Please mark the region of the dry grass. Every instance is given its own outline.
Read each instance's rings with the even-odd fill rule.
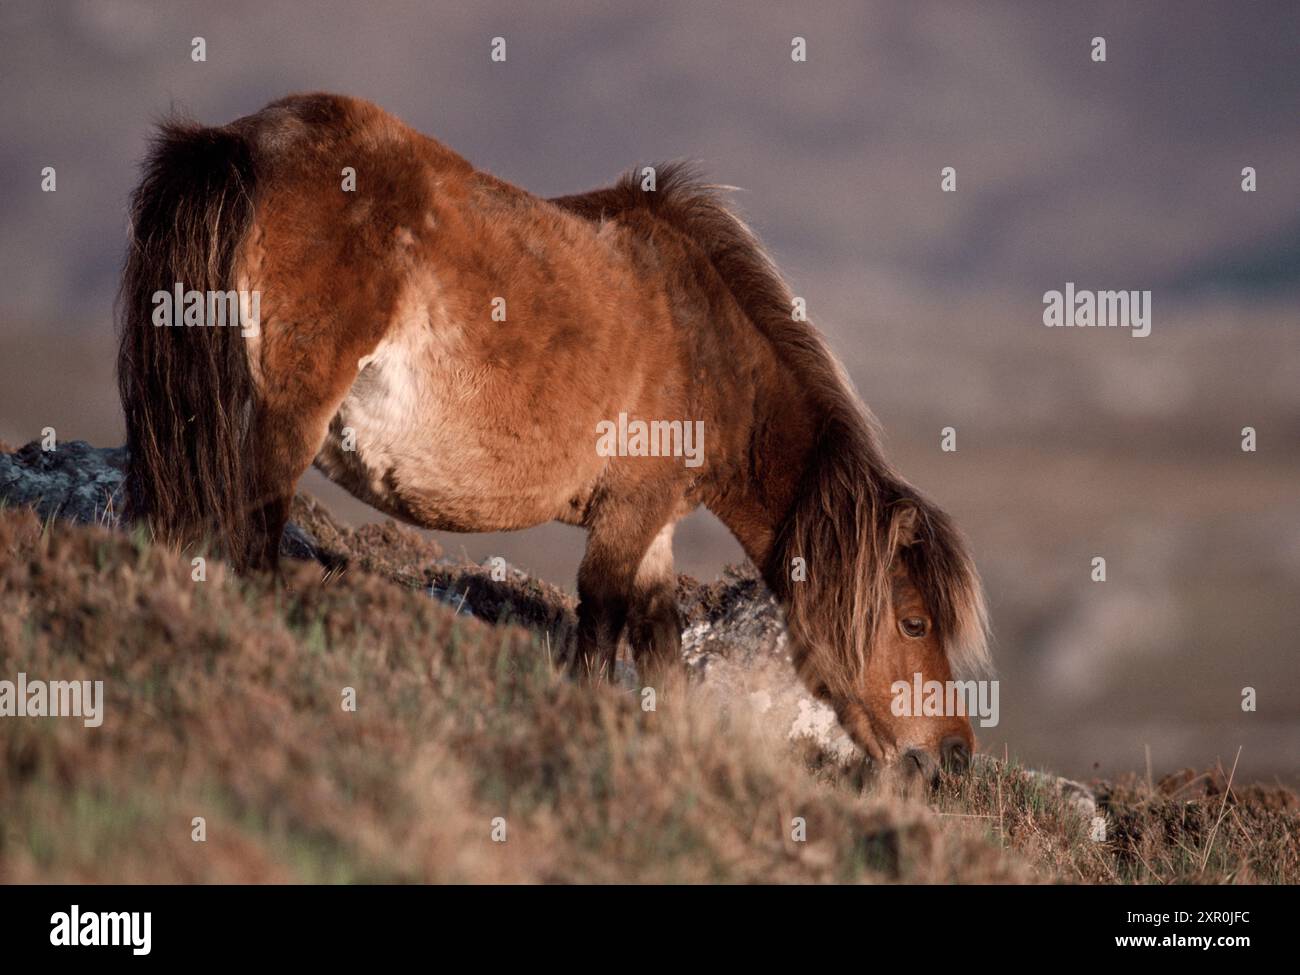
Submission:
[[[190,559],[105,529],[41,524],[26,510],[0,512],[0,678],[104,679],[107,717],[96,730],[75,719],[0,718],[0,880],[120,882],[580,881],[747,882],[1300,881],[1300,812],[1289,792],[1226,790],[1213,779],[1151,789],[1134,782],[1106,788],[1111,840],[1091,843],[1078,814],[1055,791],[1003,762],[990,762],[924,803],[862,791],[859,770],[799,752],[691,688],[662,695],[651,713],[625,690],[575,687],[556,672],[537,631],[480,623],[426,596],[419,585],[482,583],[479,570],[434,570],[416,536],[383,528],[331,539],[352,567],[325,572],[313,564],[289,564],[286,588],[232,576],[210,561],[205,582],[191,582]],[[566,611],[554,592],[536,584],[513,601],[544,617]],[[507,842],[491,841],[493,817],[505,817]],[[206,843],[190,839],[196,816],[206,819]],[[791,839],[793,818],[806,820],[806,843]],[[357,711],[340,707],[345,686],[356,689]]]

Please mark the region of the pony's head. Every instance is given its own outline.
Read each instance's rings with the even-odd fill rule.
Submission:
[[[862,750],[904,782],[935,783],[941,770],[965,772],[976,745],[969,713],[953,704],[967,699],[955,691],[956,659],[971,664],[970,651],[983,652],[983,608],[973,576],[963,577],[969,568],[961,565],[934,566],[934,560],[951,556],[952,548],[934,538],[935,524],[926,525],[924,536],[918,530],[918,522],[931,516],[905,503],[890,514],[892,559],[885,584],[870,610],[873,626],[865,664],[834,705],[845,729]]]
[[[955,679],[980,677],[988,666],[986,618],[980,582],[962,538],[947,516],[883,465],[863,429],[823,444],[780,537],[775,560],[787,566],[798,554],[807,573],[782,585],[795,663],[808,688],[833,707],[842,727],[887,778],[932,785],[942,770],[965,771],[975,746],[965,691],[975,685],[956,684]]]

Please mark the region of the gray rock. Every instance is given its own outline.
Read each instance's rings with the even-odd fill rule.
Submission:
[[[1097,799],[1092,789],[1082,783],[1047,773],[1034,771],[1029,773],[1048,783],[1089,823],[1098,815]]]
[[[122,491],[127,454],[125,448],[96,448],[80,440],[59,443],[51,450],[43,450],[39,442],[33,441],[12,454],[0,453],[0,499],[11,505],[26,505],[34,508],[42,519],[59,518],[82,523],[102,523],[117,528],[123,504]]]
[[[778,727],[788,740],[807,739],[834,758],[844,760],[856,756],[856,748],[839,725],[832,708],[812,696],[794,674],[783,617],[779,604],[754,575],[737,574],[725,591],[722,602],[725,608],[720,617],[690,622],[683,634],[683,657],[690,673],[725,702],[744,702],[766,725]]]
[[[0,503],[32,507],[42,519],[58,518],[80,523],[94,523],[113,528],[123,528],[121,513],[124,507],[123,485],[128,455],[126,447],[96,448],[82,440],[59,442],[52,450],[43,450],[39,441],[30,442],[12,454],[0,452]],[[310,534],[296,525],[286,525],[280,548],[286,557],[308,560],[317,558],[317,544]]]

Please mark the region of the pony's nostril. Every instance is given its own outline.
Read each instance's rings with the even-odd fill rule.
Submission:
[[[937,783],[940,771],[939,763],[929,752],[918,749],[911,749],[903,755],[902,763],[904,768],[909,776],[913,776],[932,786]]]
[[[970,753],[969,748],[964,739],[954,736],[944,740],[941,746],[941,753],[944,768],[950,772],[963,773],[969,769],[970,761]]]

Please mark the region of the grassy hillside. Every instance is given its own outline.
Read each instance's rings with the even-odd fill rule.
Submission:
[[[539,583],[520,583],[505,612],[538,628],[487,624],[429,596],[429,587],[466,593],[484,580],[483,569],[438,567],[419,536],[392,528],[338,529],[319,511],[300,504],[298,516],[328,548],[346,553],[348,568],[289,562],[285,587],[231,576],[220,562],[208,561],[205,581],[193,582],[190,558],[102,528],[42,523],[28,509],[0,511],[0,678],[104,679],[107,717],[97,729],[72,718],[0,718],[0,880],[11,882],[471,881],[1300,882],[1300,806],[1288,791],[1225,786],[1221,774],[1096,786],[1109,839],[1094,843],[1080,814],[1048,781],[995,758],[921,802],[864,790],[861,770],[782,739],[740,709],[692,687],[666,691],[648,713],[627,689],[575,687],[548,660],[555,648],[544,630],[570,611],[563,595]],[[806,823],[806,841],[791,838],[796,816]],[[345,687],[355,689],[356,711],[344,710]],[[203,817],[206,840],[194,841],[194,817]],[[505,842],[492,840],[496,817],[504,819]]]

